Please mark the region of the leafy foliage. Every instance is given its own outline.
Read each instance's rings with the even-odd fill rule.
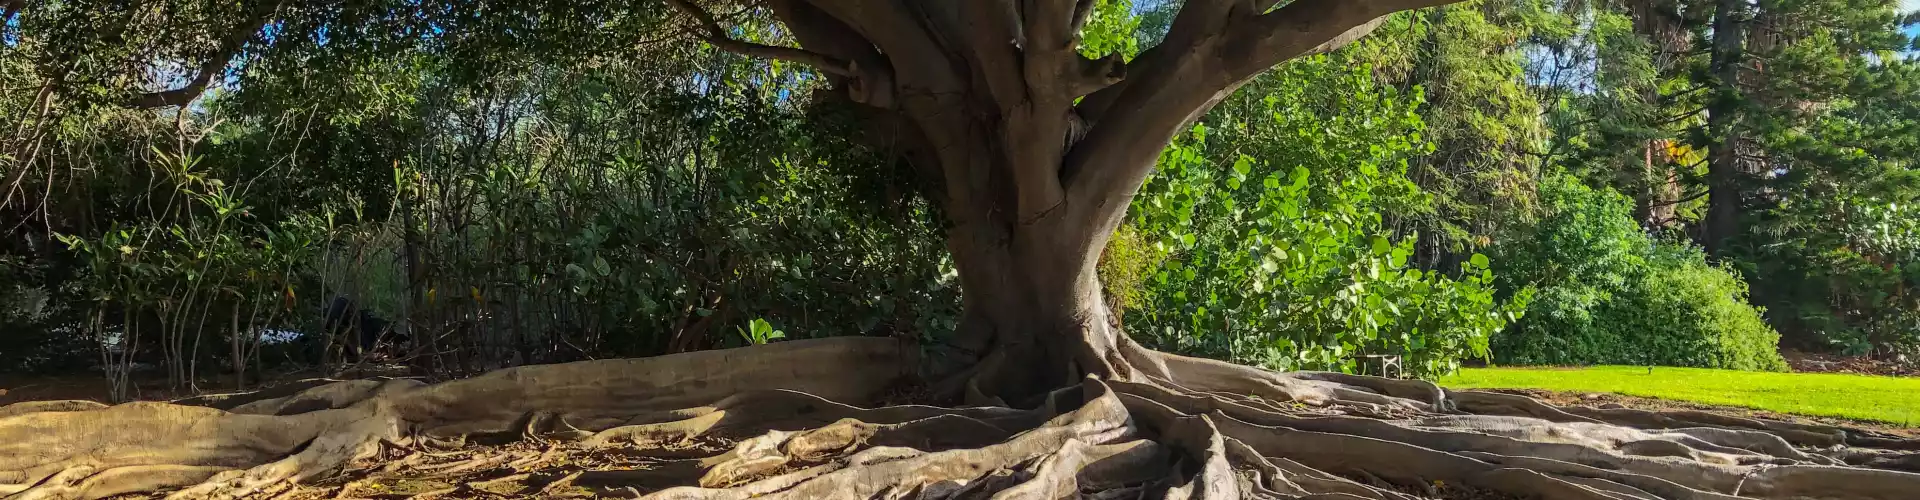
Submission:
[[[1916,75],[1908,35],[1914,18],[1901,16],[1893,2],[1822,1],[1723,3],[1683,2],[1567,3],[1544,10],[1562,27],[1544,32],[1539,70],[1556,138],[1546,156],[1592,185],[1613,187],[1633,198],[1633,219],[1653,230],[1699,241],[1752,284],[1753,301],[1769,308],[1768,319],[1789,345],[1804,349],[1886,354],[1909,346],[1920,324],[1909,320],[1920,307],[1904,290],[1916,283],[1901,278],[1902,260],[1858,244],[1867,239],[1920,240],[1920,232],[1889,233],[1853,222],[1858,215],[1907,202],[1915,196],[1913,132]],[[1716,30],[1714,20],[1739,20]],[[1723,218],[1710,217],[1711,209],[1729,213]]]
[[[1164,153],[1154,176],[1134,203],[1128,235],[1144,235],[1145,243],[1124,237],[1109,253],[1141,253],[1125,245],[1148,245],[1163,261],[1144,281],[1136,311],[1126,317],[1133,332],[1150,334],[1163,347],[1282,369],[1357,370],[1359,354],[1401,355],[1410,373],[1426,377],[1453,372],[1463,357],[1488,355],[1488,337],[1511,321],[1527,301],[1524,293],[1507,302],[1495,301],[1487,257],[1477,255],[1461,266],[1457,279],[1444,272],[1424,271],[1410,265],[1414,238],[1390,238],[1382,213],[1422,206],[1428,199],[1406,179],[1406,160],[1431,147],[1421,140],[1422,120],[1411,111],[1420,97],[1375,84],[1366,67],[1348,69],[1325,58],[1293,64],[1248,86],[1267,95],[1245,94],[1182,137]]]
[[[1764,322],[1759,311],[1747,303],[1747,287],[1734,271],[1707,263],[1700,250],[1648,237],[1631,218],[1631,202],[1615,192],[1588,188],[1569,175],[1555,175],[1542,184],[1541,194],[1548,213],[1493,248],[1503,289],[1536,287],[1524,320],[1497,336],[1492,345],[1498,361],[1513,364],[1627,364],[1691,366],[1753,370],[1785,370],[1785,364],[1776,351],[1779,335]]]
[[[668,9],[541,2],[424,12],[406,1],[286,5],[263,24],[250,2],[174,0],[133,5],[31,4],[0,29],[0,221],[0,367],[34,371],[155,364],[189,387],[213,367],[233,371],[280,361],[267,336],[319,330],[321,306],[346,296],[413,335],[417,365],[446,376],[508,364],[681,351],[827,335],[898,335],[935,343],[955,328],[961,305],[938,208],[924,195],[942,187],[912,167],[889,137],[816,94],[829,79],[787,62],[747,59],[684,40]],[[1920,71],[1890,1],[1743,2],[1727,13],[1711,2],[1565,2],[1481,0],[1389,18],[1367,41],[1278,68],[1244,84],[1167,149],[1100,261],[1104,288],[1128,331],[1164,348],[1286,369],[1357,370],[1356,355],[1404,355],[1415,375],[1447,374],[1464,359],[1490,356],[1503,363],[1654,363],[1778,370],[1776,337],[1795,347],[1883,355],[1920,350]],[[1082,55],[1134,57],[1165,34],[1178,1],[1099,0],[1079,36]],[[185,107],[131,107],[210,60],[226,65],[205,96]],[[1709,203],[1738,197],[1737,237],[1708,255],[1680,241],[1703,241]],[[727,13],[735,37],[774,46],[794,43],[763,8]],[[1745,19],[1734,81],[1715,73],[1716,16]],[[1709,197],[1715,151],[1733,151],[1745,169]],[[344,367],[343,339],[322,339],[317,360]],[[1733,120],[1710,128],[1708,107]]]
[[[176,113],[81,105],[56,94],[44,127],[62,147],[40,149],[31,165],[7,163],[8,171],[53,172],[56,182],[26,186],[32,203],[10,197],[7,210],[30,210],[44,226],[4,230],[63,235],[65,242],[4,250],[8,306],[0,314],[9,339],[45,338],[34,351],[0,346],[7,368],[40,369],[104,360],[110,370],[152,364],[166,368],[177,386],[194,384],[215,367],[286,362],[264,339],[290,331],[319,337],[320,313],[335,296],[348,298],[416,339],[406,357],[432,374],[454,375],[505,365],[613,355],[642,355],[829,335],[932,336],[953,329],[959,303],[932,206],[915,194],[913,173],[897,154],[854,142],[855,124],[806,99],[819,77],[795,68],[673,43],[634,44],[603,39],[648,33],[647,18],[627,18],[599,26],[622,33],[569,33],[578,26],[502,32],[492,27],[539,13],[490,11],[486,19],[451,20],[431,43],[376,29],[328,39],[293,35],[326,30],[333,20],[293,16],[283,28],[289,36],[260,48],[283,53],[256,61],[228,88]],[[312,353],[285,353],[343,368],[350,338],[313,338]],[[25,23],[56,22],[72,12],[29,9]],[[0,58],[11,65],[40,53],[21,50]],[[26,110],[29,97],[9,93],[4,104]],[[609,47],[590,59],[575,51],[587,45]],[[50,42],[33,30],[21,46]],[[60,217],[39,218],[42,202]],[[228,341],[244,347],[229,357]]]

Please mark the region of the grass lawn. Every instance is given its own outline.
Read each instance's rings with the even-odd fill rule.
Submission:
[[[1920,379],[1842,374],[1753,372],[1690,368],[1655,367],[1650,375],[1645,366],[1599,366],[1584,368],[1469,368],[1439,381],[1442,386],[1453,388],[1487,388],[1538,389],[1575,392],[1611,392],[1625,395],[1750,408],[1781,413],[1879,421],[1906,426],[1920,425]]]

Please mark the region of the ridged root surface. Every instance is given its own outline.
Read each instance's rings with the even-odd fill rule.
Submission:
[[[88,499],[130,494],[187,498],[352,497],[364,480],[337,484],[343,477],[441,478],[440,488],[397,496],[474,498],[637,496],[654,499],[847,498],[1136,499],[1312,498],[1317,499],[1515,498],[1567,499],[1917,498],[1920,445],[1894,435],[1706,413],[1557,407],[1516,395],[1442,389],[1425,382],[1309,372],[1278,373],[1124,346],[1125,378],[1092,378],[1050,394],[1038,408],[900,406],[862,407],[898,390],[915,366],[911,348],[887,339],[841,338],[635,359],[521,367],[431,386],[409,380],[309,381],[254,393],[108,406],[83,402],[33,402],[0,407],[0,496],[10,499]],[[519,451],[474,454],[432,451],[470,441],[502,440]],[[579,466],[607,456],[647,457],[644,465]]]

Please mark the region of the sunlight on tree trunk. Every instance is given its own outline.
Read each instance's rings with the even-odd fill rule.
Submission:
[[[445,480],[482,467],[532,468],[555,455],[606,451],[684,459],[648,469],[578,471],[513,493],[536,497],[579,485],[594,494],[645,493],[647,498],[1340,498],[1507,497],[1573,499],[1670,498],[1898,498],[1920,490],[1915,441],[1853,429],[1675,412],[1559,408],[1514,395],[1441,389],[1429,382],[1321,372],[1278,372],[1149,350],[1128,338],[1107,309],[1095,270],[1100,254],[1170,138],[1247,80],[1287,60],[1332,51],[1369,33],[1393,12],[1452,3],[1448,0],[1189,1],[1182,4],[1163,41],[1133,58],[1082,56],[1078,39],[1095,1],[864,2],[849,0],[771,0],[768,6],[801,46],[771,46],[739,39],[700,4],[669,0],[699,39],[721,50],[813,66],[831,82],[837,97],[892,128],[905,157],[935,182],[928,195],[949,219],[947,241],[963,285],[963,317],[952,349],[924,349],[892,339],[851,337],[794,341],[646,358],[518,367],[432,385],[410,380],[318,380],[263,392],[104,407],[78,402],[28,403],[0,408],[0,493],[14,499],[81,498],[168,491],[173,498],[249,498],[352,493],[355,484],[314,486],[328,475],[402,473]],[[546,447],[527,457],[509,451],[426,465],[468,440],[526,442]],[[473,492],[502,477],[451,485],[437,493]],[[862,406],[905,400],[972,406]]]

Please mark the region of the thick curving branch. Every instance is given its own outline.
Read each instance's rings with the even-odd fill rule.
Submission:
[[[282,2],[278,1],[264,1],[257,5],[244,23],[228,33],[220,42],[216,51],[197,68],[193,78],[181,87],[163,91],[143,93],[133,97],[127,104],[132,107],[143,109],[184,106],[198,98],[212,82],[213,78],[223,72],[228,64],[251,39],[272,21]]]
[[[1088,95],[1079,106],[1079,113],[1093,124],[1086,138],[1068,152],[1061,174],[1066,183],[1067,201],[1076,219],[1104,229],[1116,225],[1158,154],[1178,131],[1259,72],[1290,59],[1330,51],[1360,38],[1379,25],[1385,16],[1400,11],[1452,3],[1459,0],[1299,0],[1268,11],[1268,2],[1188,2],[1177,14],[1164,41],[1135,58],[1124,80]]]
[[[806,49],[768,45],[742,41],[730,37],[713,16],[700,7],[686,0],[666,0],[675,9],[691,17],[700,24],[700,29],[705,33],[699,36],[704,41],[722,50],[742,55],[800,63],[830,74],[841,76],[852,76],[857,75],[850,62]]]
[[[943,44],[951,41],[941,39],[945,34],[930,30],[924,16],[928,11],[911,8],[907,3],[890,1],[871,2],[854,0],[788,0],[797,3],[805,3],[830,17],[867,42],[886,58],[896,77],[895,84],[903,97],[911,94],[915,101],[902,103],[909,106],[929,105],[964,92],[969,79],[956,68]],[[802,40],[803,45],[811,44],[810,40]],[[798,32],[801,27],[788,25]],[[782,22],[796,21],[783,17]]]
[[[1092,378],[1043,395],[1036,408],[902,406],[860,407],[840,401],[870,401],[906,374],[914,349],[888,339],[843,337],[648,358],[521,367],[434,385],[399,380],[317,381],[288,390],[117,406],[40,403],[0,407],[0,495],[9,499],[92,498],[173,490],[169,498],[341,498],[362,491],[392,493],[382,481],[451,484],[450,496],[550,497],[574,485],[600,496],[645,491],[648,499],[847,498],[1357,498],[1383,500],[1426,498],[1682,499],[1905,499],[1920,485],[1920,475],[1881,466],[1911,459],[1911,441],[1796,448],[1782,439],[1816,429],[1851,435],[1864,431],[1670,412],[1621,417],[1680,426],[1662,431],[1580,420],[1576,410],[1481,393],[1444,391],[1426,382],[1319,373],[1279,373],[1133,348],[1128,358],[1141,366],[1139,381]],[[1567,421],[1446,411],[1453,407],[1545,415]],[[495,441],[520,436],[534,445],[468,444],[467,434]],[[1843,465],[1835,458],[1870,455],[1885,460]],[[650,457],[651,467],[636,468],[616,457]],[[340,474],[353,481],[312,481]]]
[[[1459,0],[1299,0],[1247,20],[1233,23],[1229,33],[1225,61],[1232,78],[1245,79],[1287,60],[1329,52],[1351,43],[1371,32],[1391,13],[1454,3]]]
[[[0,16],[0,26],[10,23],[15,16],[25,7],[25,0],[8,0],[4,5],[4,14]]]

